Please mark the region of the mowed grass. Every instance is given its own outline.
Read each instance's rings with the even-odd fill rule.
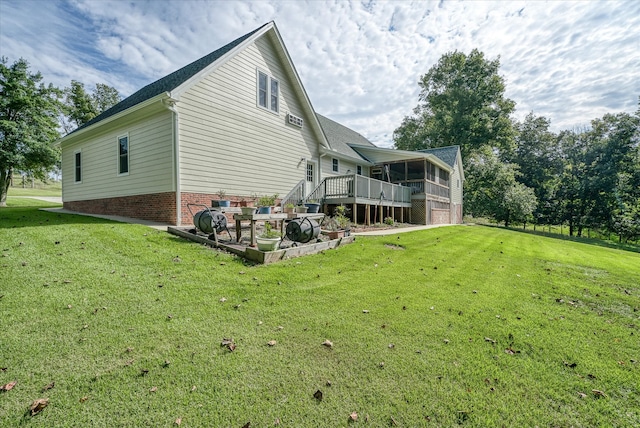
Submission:
[[[114,223],[99,219],[38,211],[46,203],[9,199],[11,207],[0,210],[0,385],[17,380],[14,389],[0,393],[0,426],[174,426],[179,417],[182,426],[219,427],[249,427],[432,426],[639,426],[640,418],[640,254],[495,228],[476,226],[448,227],[382,237],[360,237],[350,246],[269,266],[252,266],[235,257],[143,226]],[[32,418],[27,409],[37,398],[49,398],[49,406]],[[225,337],[237,345],[233,352],[219,345]],[[356,422],[348,421],[352,411],[358,415]],[[334,343],[331,348],[321,345],[326,339]],[[320,389],[322,401],[312,395]]]

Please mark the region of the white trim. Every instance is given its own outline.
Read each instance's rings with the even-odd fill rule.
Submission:
[[[82,149],[78,149],[73,152],[74,165],[73,169],[74,175],[74,181],[73,179],[74,184],[82,184],[82,179],[84,175],[83,170],[83,162]],[[76,174],[77,170],[76,157],[77,154],[80,154],[80,180],[76,180]]]
[[[130,159],[131,147],[129,134],[128,132],[123,134],[118,135],[116,139],[117,147],[117,167],[116,165],[117,176],[128,176],[130,172]],[[127,172],[121,172],[120,169],[121,164],[120,163],[121,158],[120,147],[120,141],[123,137],[127,139]]]
[[[311,159],[306,159],[304,171],[305,177],[304,176],[305,182],[305,196],[309,194],[319,183],[319,179],[320,167],[318,161]],[[313,182],[307,181],[307,165],[312,163],[313,171]],[[307,190],[307,185],[312,182],[312,188]]]

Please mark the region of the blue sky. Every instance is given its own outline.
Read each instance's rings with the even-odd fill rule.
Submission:
[[[0,0],[0,54],[12,62],[23,56],[47,81],[64,88],[75,78],[90,87],[101,82],[115,87],[125,96],[267,22],[275,20],[316,111],[358,131],[380,146],[391,146],[393,131],[418,103],[418,79],[446,53],[456,50],[467,53],[476,47],[490,59],[500,57],[502,75],[506,81],[506,95],[517,103],[515,117],[521,120],[530,111],[550,118],[554,130],[582,128],[605,113],[636,112],[640,93],[640,1],[433,1],[176,1]]]

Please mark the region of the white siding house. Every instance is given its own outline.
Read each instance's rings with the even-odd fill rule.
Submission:
[[[315,112],[275,24],[271,22],[239,38],[204,57],[146,86],[59,141],[62,151],[63,201],[65,208],[80,212],[123,215],[175,224],[188,224],[192,221],[186,204],[195,203],[209,205],[219,191],[224,190],[230,200],[237,201],[255,195],[279,194],[282,198],[300,183],[304,183],[304,194],[309,194],[327,177],[357,174],[368,178],[379,162],[410,157],[430,158],[453,177],[460,166],[446,163],[433,155],[378,148],[361,135]],[[462,198],[461,188],[451,189],[451,198]]]

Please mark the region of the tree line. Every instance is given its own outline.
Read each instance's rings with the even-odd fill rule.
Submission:
[[[81,126],[120,101],[121,97],[115,88],[99,83],[92,90],[87,91],[83,83],[72,80],[70,86],[61,89],[50,84],[45,86],[41,72],[31,73],[28,62],[22,58],[9,65],[8,58],[2,57],[0,61],[0,206],[6,206],[6,196],[14,173],[18,172],[32,178],[46,180],[49,172],[58,167],[61,153],[52,145],[62,134],[66,134]]]
[[[508,226],[513,223],[554,224],[567,224],[571,235],[581,236],[586,228],[617,234],[621,241],[636,240],[640,237],[640,99],[636,113],[609,113],[592,121],[588,128],[551,132],[549,119],[529,113],[522,122],[510,118],[515,109],[515,102],[505,97],[505,81],[499,74],[500,58],[488,60],[481,51],[474,50],[467,54],[457,51],[445,54],[419,81],[420,88],[419,103],[394,132],[394,148],[406,150],[415,150],[454,145],[461,146],[466,180],[464,187],[464,208],[466,216],[490,218]]]

